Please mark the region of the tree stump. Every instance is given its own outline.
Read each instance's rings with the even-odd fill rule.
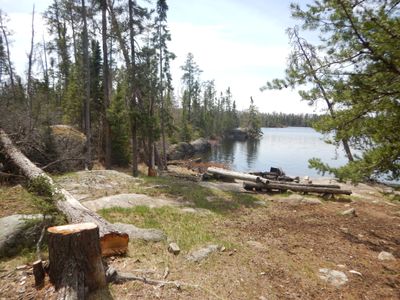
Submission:
[[[59,293],[57,299],[84,299],[86,286],[90,292],[106,285],[106,280],[104,268],[102,261],[99,239],[99,229],[97,225],[93,223],[81,223],[61,226],[57,226],[48,228],[49,237],[48,241],[50,266],[49,267],[49,277],[51,282]]]
[[[38,287],[42,286],[44,283],[45,276],[45,272],[43,267],[42,260],[38,260],[33,263],[33,273],[35,280],[35,286]]]

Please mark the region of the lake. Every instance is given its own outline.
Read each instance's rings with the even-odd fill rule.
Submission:
[[[269,171],[270,166],[277,167],[281,167],[288,176],[301,176],[322,177],[314,170],[308,168],[308,159],[315,157],[320,158],[325,162],[335,167],[343,165],[347,162],[343,149],[331,145],[324,142],[324,136],[311,128],[297,127],[288,127],[286,128],[262,128],[263,136],[258,140],[235,141],[229,140],[224,140],[217,146],[213,146],[210,152],[206,154],[204,158],[208,161],[223,163],[230,165],[233,170],[240,171]]]

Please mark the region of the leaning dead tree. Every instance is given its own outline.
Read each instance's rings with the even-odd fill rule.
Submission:
[[[102,218],[94,212],[86,208],[67,191],[55,184],[52,178],[34,164],[18,149],[14,145],[6,133],[0,127],[0,149],[2,149],[6,158],[21,171],[24,176],[31,182],[34,188],[46,189],[51,195],[55,205],[60,212],[64,213],[69,223],[85,223],[90,222],[96,224],[99,229],[99,234],[101,249],[101,254],[104,256],[119,255],[127,252],[129,238],[128,234],[119,231],[110,223]]]

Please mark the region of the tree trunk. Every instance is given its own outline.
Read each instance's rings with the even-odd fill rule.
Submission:
[[[232,171],[220,168],[208,167],[207,172],[212,174],[215,175],[224,177],[234,179],[244,180],[254,182],[261,182],[265,183],[269,181],[268,180],[258,176]]]
[[[138,175],[138,149],[137,126],[137,121],[136,112],[137,108],[136,101],[136,78],[135,74],[136,70],[135,60],[136,62],[135,40],[134,23],[133,19],[134,11],[134,2],[131,0],[128,1],[129,11],[129,26],[131,54],[131,64],[130,68],[131,82],[131,100],[130,98],[131,109],[133,113],[131,119],[131,130],[132,152],[132,175],[136,178]]]
[[[6,30],[6,25],[3,23],[5,22],[3,16],[2,12],[0,10],[0,26],[2,30],[3,35],[6,46],[7,56],[7,64],[8,64],[7,68],[9,73],[11,86],[14,99],[14,101],[15,101],[17,97],[16,92],[16,88],[14,79],[13,68],[11,60],[9,44],[8,38]],[[7,105],[8,107],[9,102],[7,99]]]
[[[53,199],[57,208],[66,215],[68,221],[71,223],[94,222],[99,228],[101,251],[103,256],[107,256],[123,254],[127,252],[129,237],[127,233],[122,233],[115,229],[113,225],[92,211],[86,208],[67,191],[55,185],[51,177],[35,165],[21,152],[17,149],[4,131],[0,127],[0,148],[3,148],[6,156],[12,163],[20,169],[24,176],[28,178],[31,182],[41,178],[48,184],[52,191]]]
[[[35,9],[35,5],[33,5],[32,15],[31,32],[31,45],[29,54],[28,59],[27,90],[28,99],[29,119],[29,130],[30,134],[33,129],[33,100],[32,79],[32,70],[33,62],[34,40],[34,23]]]
[[[323,97],[326,103],[332,119],[336,118],[335,110],[334,109],[333,104],[330,100],[328,94],[325,89],[323,84],[319,78],[318,79],[317,73],[313,65],[309,56],[304,48],[299,36],[297,30],[295,30],[294,33],[301,51],[312,73],[311,73],[314,80],[320,90]],[[349,161],[349,162],[354,161],[354,159],[351,150],[349,146],[348,139],[344,138],[340,141],[342,141],[346,155]]]
[[[58,292],[57,299],[85,299],[85,286],[90,291],[106,286],[106,278],[101,256],[99,241],[99,230],[96,224],[92,223],[82,223],[61,226],[50,227],[48,230],[49,266],[49,273],[50,281],[55,287]]]
[[[90,170],[92,166],[91,147],[91,132],[90,109],[90,74],[89,67],[90,69],[89,62],[89,50],[87,22],[86,11],[85,0],[82,0],[81,3],[82,8],[83,30],[83,34],[82,39],[83,46],[84,76],[83,80],[84,84],[85,93],[84,112],[85,120],[86,146],[86,158],[85,167]]]
[[[107,34],[107,0],[102,0],[102,37],[103,59],[103,86],[104,98],[103,103],[104,107],[103,124],[103,131],[105,147],[105,168],[110,170],[111,166],[111,131],[109,122],[108,117],[108,110],[110,103],[109,80],[109,70],[108,57]]]
[[[166,144],[165,123],[165,116],[166,114],[165,109],[165,105],[163,81],[163,59],[162,42],[161,44],[162,36],[162,29],[161,18],[159,21],[158,27],[160,40],[159,43],[159,69],[160,87],[160,91],[161,115],[161,126],[162,148],[162,155],[161,157],[162,161],[161,165],[162,165],[164,170],[167,170],[167,161]]]

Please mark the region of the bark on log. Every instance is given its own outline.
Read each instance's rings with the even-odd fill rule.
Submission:
[[[338,189],[342,188],[338,185],[326,184],[320,184],[302,183],[284,182],[281,181],[269,180],[268,184],[281,184],[297,186],[302,187],[312,187],[325,188],[334,189]]]
[[[0,127],[0,148],[4,148],[4,153],[11,162],[20,169],[24,176],[28,178],[30,181],[42,178],[53,188],[53,199],[55,199],[55,204],[58,209],[66,215],[67,219],[70,223],[76,223],[93,222],[99,227],[101,251],[103,256],[117,255],[126,253],[128,248],[129,237],[127,233],[122,233],[115,229],[113,225],[99,216],[94,212],[86,208],[67,191],[59,187],[53,182],[52,178],[34,164],[18,149],[14,145],[5,132]]]
[[[349,190],[344,190],[335,188],[315,187],[312,185],[307,185],[285,184],[281,183],[269,182],[267,184],[250,182],[243,182],[243,186],[246,190],[250,190],[254,189],[259,190],[290,190],[294,192],[308,192],[312,193],[331,194],[342,194],[349,195],[353,192]]]
[[[85,299],[85,288],[87,287],[90,292],[106,285],[106,275],[102,261],[99,240],[99,230],[96,224],[92,223],[82,223],[80,224],[72,224],[68,225],[51,227],[48,229],[49,237],[48,241],[49,253],[49,275],[50,281],[55,287],[58,293],[56,299]]]
[[[224,169],[220,168],[210,167],[207,170],[207,172],[213,174],[215,177],[215,175],[233,179],[246,180],[244,181],[258,182],[267,183],[268,181],[267,179],[257,176],[244,173],[237,172]]]

